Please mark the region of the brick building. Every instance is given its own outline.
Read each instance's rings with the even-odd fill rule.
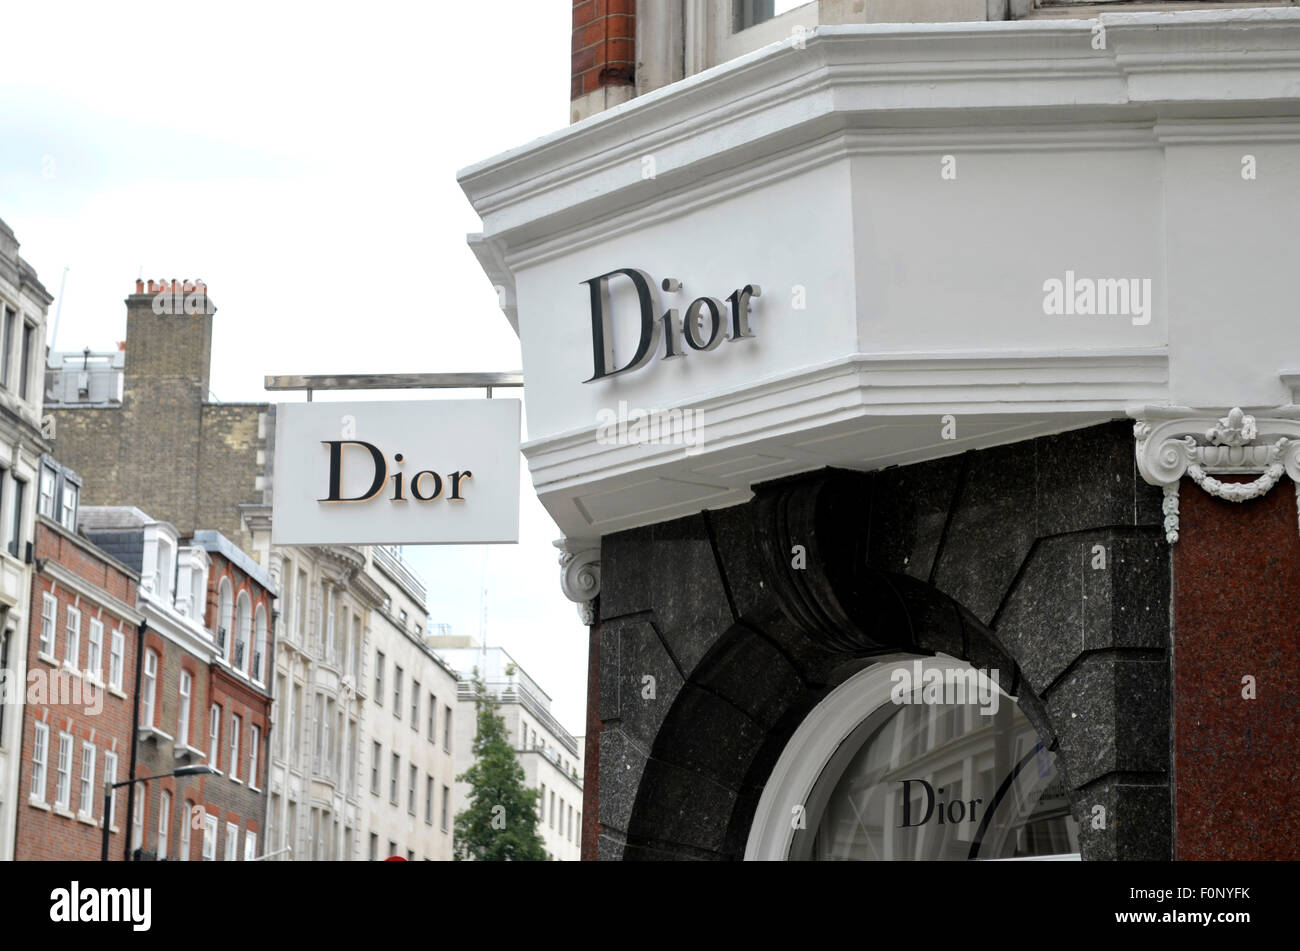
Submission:
[[[268,416],[272,408],[266,403],[220,403],[210,398],[209,381],[214,307],[203,283],[136,281],[135,292],[127,298],[127,346],[123,352],[53,355],[46,376],[46,403],[57,424],[58,455],[87,479],[94,505],[144,505],[152,515],[175,526],[182,535],[205,529],[218,531],[249,551],[252,539],[236,507],[242,503],[270,502],[265,467],[270,455]]]
[[[36,518],[27,669],[35,678],[28,688],[23,716],[19,785],[21,800],[15,827],[15,860],[98,860],[101,855],[104,783],[125,779],[130,769],[138,628],[143,616],[135,608],[139,575],[55,519],[64,513],[39,513]],[[110,859],[120,860],[124,853],[124,790],[118,790],[110,807]],[[67,519],[76,523],[74,510]]]
[[[180,766],[202,764],[217,769],[218,775],[161,778],[129,789],[127,807],[133,817],[129,849],[143,858],[193,860],[241,860],[260,856],[265,821],[264,764],[272,714],[268,673],[272,648],[271,611],[276,592],[267,573],[220,533],[205,530],[187,537],[133,507],[84,507],[80,524],[87,537],[141,574],[139,606],[144,622],[135,777],[164,776]]]

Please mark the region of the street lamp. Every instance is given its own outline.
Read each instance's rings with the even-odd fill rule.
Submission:
[[[117,788],[135,783],[146,783],[154,779],[199,775],[214,774],[218,771],[209,766],[203,765],[182,767],[170,773],[147,777],[126,780],[110,784],[106,783],[104,789],[104,800],[102,818],[102,836],[101,861],[107,861],[109,849],[109,813],[111,808],[112,792]],[[128,825],[132,817],[127,817]]]

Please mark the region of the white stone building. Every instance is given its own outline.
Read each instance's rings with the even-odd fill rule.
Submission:
[[[501,647],[483,647],[469,637],[431,637],[441,656],[461,674],[455,742],[457,776],[472,765],[477,720],[473,688],[469,681],[475,668],[499,702],[502,717],[525,774],[525,784],[541,793],[538,828],[549,856],[555,860],[579,860],[582,796],[582,745],[550,714],[550,698]],[[454,813],[468,807],[469,784],[458,781],[454,789]]]
[[[410,860],[450,860],[452,856],[453,783],[456,772],[452,751],[455,733],[457,677],[455,671],[439,658],[424,640],[427,621],[425,585],[393,548],[378,546],[368,549],[368,573],[383,588],[384,601],[371,612],[373,646],[368,654],[370,697],[365,720],[364,791],[361,797],[364,857],[373,860],[397,855]]]
[[[18,255],[19,243],[7,225],[0,220],[0,461],[0,587],[0,671],[6,672],[10,688],[26,684],[27,614],[32,575],[26,551],[32,540],[36,503],[44,485],[38,485],[39,457],[50,448],[41,431],[42,385],[46,310],[52,298],[37,278],[33,268]],[[16,812],[20,797],[18,782],[22,721],[20,704],[0,703],[0,860],[13,859]],[[76,497],[62,507],[75,519]],[[52,514],[56,500],[49,498]],[[78,491],[69,481],[69,492]]]

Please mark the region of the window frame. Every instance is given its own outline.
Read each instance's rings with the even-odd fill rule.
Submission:
[[[79,807],[78,814],[87,819],[93,819],[95,792],[94,786],[97,750],[95,744],[83,740],[81,752],[81,774],[79,780]],[[89,754],[89,769],[87,769],[87,754]]]
[[[34,734],[32,754],[32,774],[28,797],[33,801],[43,805],[47,803],[48,783],[48,772],[50,749],[50,731],[48,725],[39,721],[34,723]]]
[[[56,786],[55,797],[53,805],[56,809],[71,813],[72,760],[74,749],[74,737],[70,732],[60,731],[58,757],[56,764]]]

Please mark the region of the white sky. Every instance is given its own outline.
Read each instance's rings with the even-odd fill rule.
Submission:
[[[45,286],[57,296],[64,267],[69,268],[65,294],[49,310],[50,333],[61,302],[56,350],[110,349],[125,336],[125,298],[138,278],[203,278],[216,305],[211,388],[221,401],[297,400],[302,394],[269,394],[261,384],[266,374],[510,370],[521,367],[518,342],[463,237],[480,225],[454,178],[458,169],[567,125],[571,12],[570,0],[474,0],[452,3],[209,3],[200,8],[174,3],[36,3],[6,6],[0,55],[0,211]],[[521,543],[516,547],[407,547],[406,556],[428,582],[430,617],[477,635],[485,549],[488,643],[504,646],[553,697],[556,716],[576,735],[585,729],[586,631],[560,590],[554,524],[538,503],[522,461]],[[337,399],[430,398],[428,391],[393,394],[357,392],[335,393]]]

